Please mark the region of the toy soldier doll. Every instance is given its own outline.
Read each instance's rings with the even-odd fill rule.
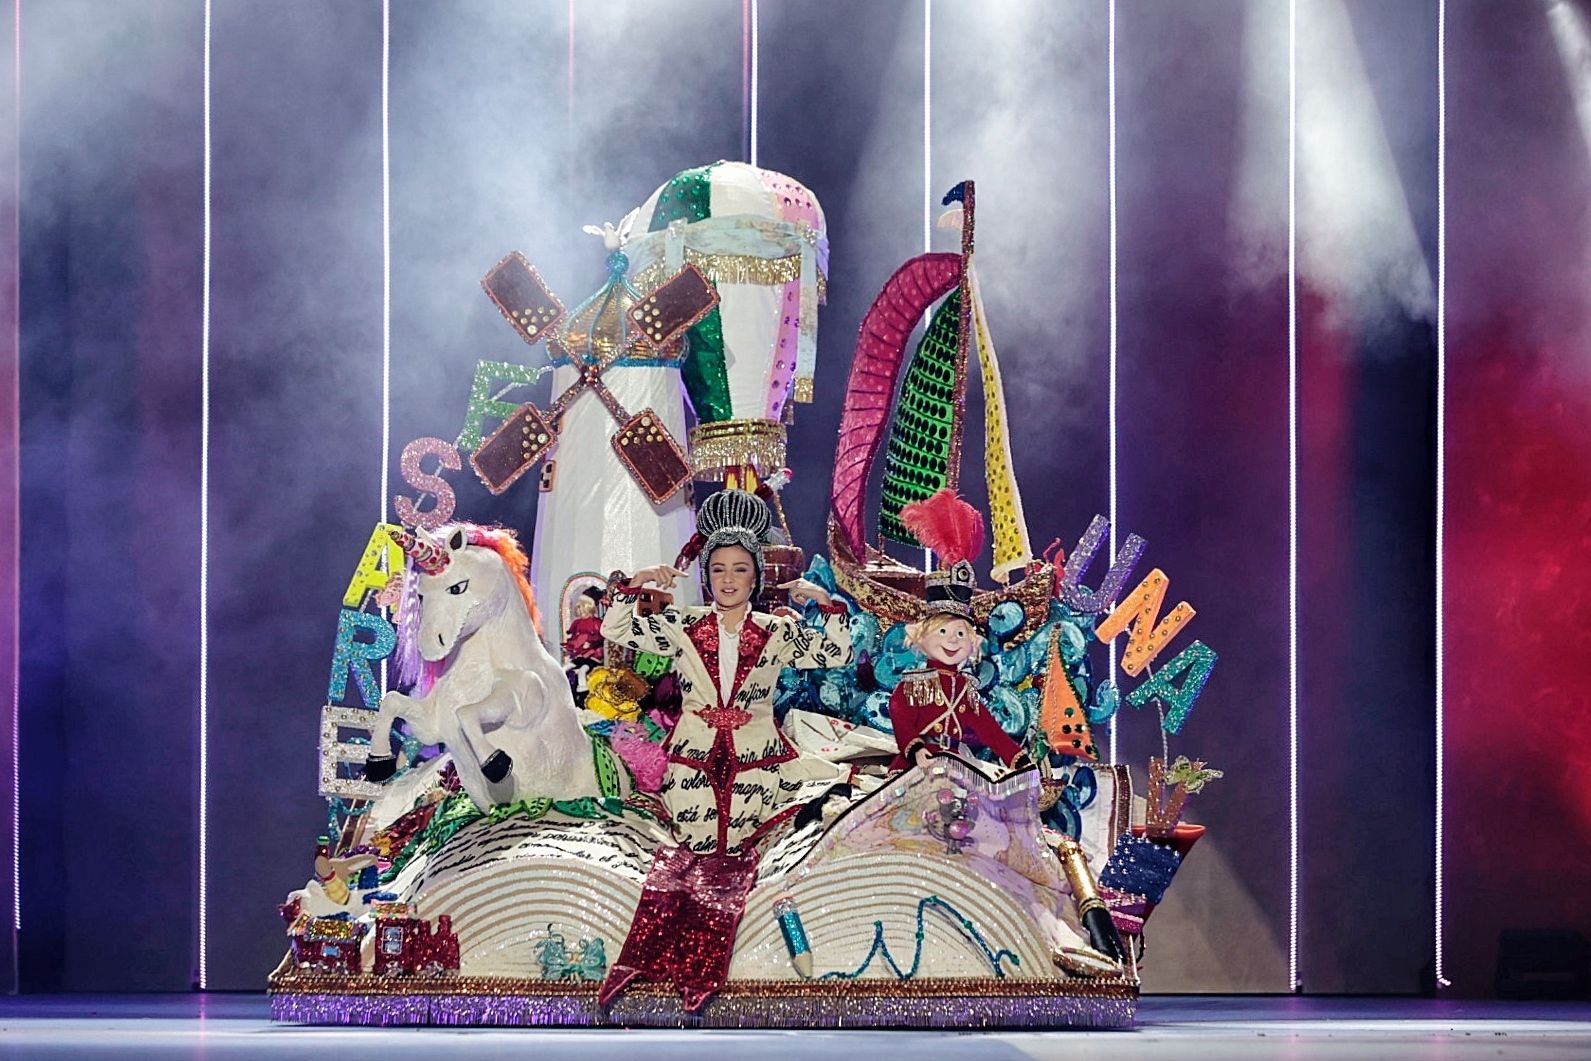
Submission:
[[[907,628],[907,641],[927,656],[927,667],[904,674],[892,695],[888,710],[900,752],[891,765],[895,770],[922,764],[935,753],[954,751],[963,744],[986,748],[1008,767],[1027,761],[1021,745],[1006,733],[981,698],[975,680],[962,668],[977,664],[985,634],[971,606],[976,581],[970,559],[981,547],[984,533],[981,514],[947,490],[902,509],[902,522],[933,549],[944,567],[927,574],[923,616]]]

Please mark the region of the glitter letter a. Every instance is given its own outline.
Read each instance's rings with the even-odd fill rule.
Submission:
[[[343,606],[357,610],[363,603],[366,593],[381,591],[393,576],[403,570],[404,556],[401,548],[387,531],[400,529],[392,524],[378,523],[373,531],[344,595]],[[384,571],[381,565],[383,553],[387,559]]]
[[[1170,734],[1179,734],[1194,703],[1202,692],[1218,658],[1217,654],[1201,642],[1195,641],[1176,655],[1156,674],[1135,689],[1128,697],[1128,703],[1137,709],[1153,699],[1158,699],[1167,709],[1162,727]],[[1179,688],[1171,682],[1186,671],[1186,675]]]

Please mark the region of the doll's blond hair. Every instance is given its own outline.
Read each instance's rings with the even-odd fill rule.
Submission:
[[[906,646],[916,648],[933,624],[946,621],[959,621],[967,624],[974,636],[979,634],[977,625],[963,616],[945,612],[931,615],[907,624],[905,631]],[[968,661],[975,664],[981,660],[983,653],[983,638],[975,636],[973,649]]]

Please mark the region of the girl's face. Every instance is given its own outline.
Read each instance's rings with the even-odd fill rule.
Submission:
[[[751,554],[741,546],[727,545],[714,550],[708,560],[708,582],[714,600],[721,609],[733,609],[748,603],[755,586],[755,566]]]
[[[970,658],[979,641],[971,623],[955,615],[929,618],[918,640],[918,645],[927,656],[942,663],[957,666]]]

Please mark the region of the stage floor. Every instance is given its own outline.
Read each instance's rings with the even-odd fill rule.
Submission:
[[[867,1050],[887,1049],[896,1057],[1031,1059],[1177,1058],[1181,1061],[1237,1061],[1270,1057],[1334,1059],[1473,1059],[1521,1056],[1540,1061],[1591,1059],[1591,1005],[1337,998],[1154,996],[1142,1000],[1136,1029],[1092,1032],[859,1032],[320,1028],[271,1024],[265,995],[22,996],[0,999],[0,1058],[213,1058],[267,1059],[344,1057],[364,1061],[404,1059],[526,1057],[591,1060],[700,1061],[712,1057],[836,1060]]]

